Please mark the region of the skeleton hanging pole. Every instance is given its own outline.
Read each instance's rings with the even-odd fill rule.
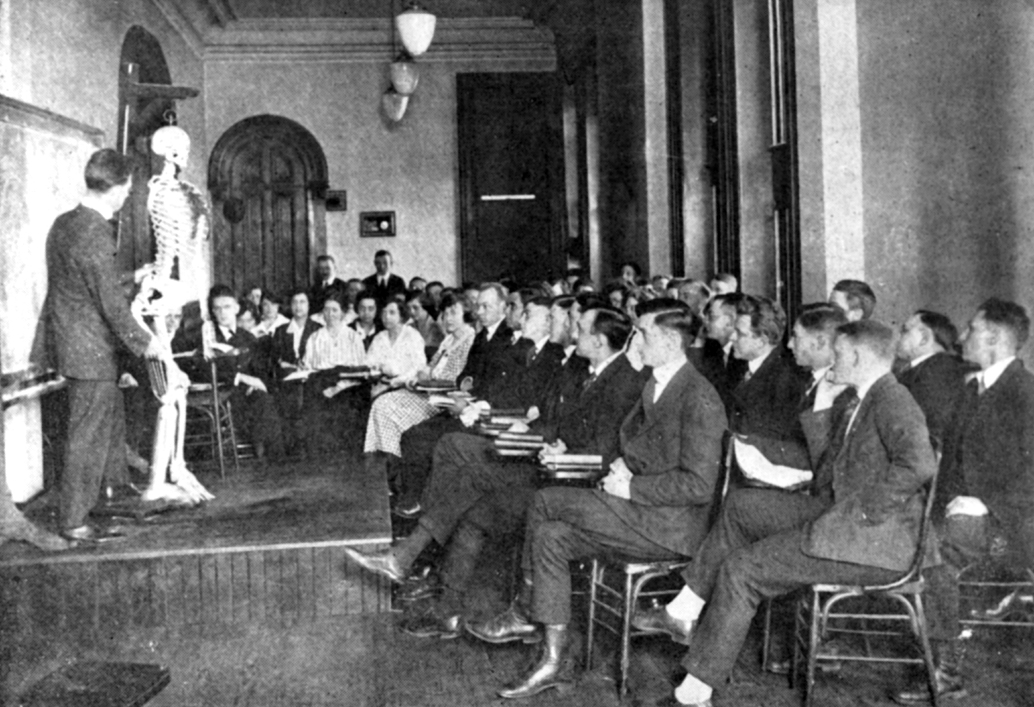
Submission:
[[[195,265],[199,242],[208,235],[208,211],[203,195],[192,185],[177,179],[176,170],[186,165],[190,147],[189,137],[181,128],[170,125],[157,130],[152,138],[152,151],[166,159],[161,173],[150,180],[147,207],[156,238],[156,258],[153,273],[142,280],[141,290],[134,303],[134,310],[156,336],[168,345],[173,333],[169,328],[168,315],[179,312],[187,301],[196,298],[203,303],[204,293],[190,292],[190,269]],[[143,495],[144,500],[169,499],[195,504],[213,497],[186,467],[183,451],[186,417],[186,400],[189,380],[170,356],[165,360],[147,362],[152,390],[161,404],[158,415],[148,485]],[[179,262],[179,281],[171,278],[177,258]]]

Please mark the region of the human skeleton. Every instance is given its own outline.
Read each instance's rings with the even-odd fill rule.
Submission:
[[[196,297],[202,303],[205,297],[190,296],[187,280],[200,241],[208,236],[209,216],[203,195],[192,185],[176,178],[176,170],[186,165],[191,141],[183,129],[170,125],[156,130],[151,143],[152,151],[166,159],[162,171],[149,181],[147,207],[156,238],[156,257],[153,271],[142,280],[140,292],[133,303],[133,312],[165,345],[166,354],[160,359],[148,361],[148,371],[152,390],[160,403],[147,488],[143,493],[143,500],[172,500],[193,505],[214,498],[187,468],[184,457],[184,444],[187,394],[190,382],[171,356],[169,315],[178,313],[186,302]],[[173,266],[178,257],[180,279],[172,279]]]

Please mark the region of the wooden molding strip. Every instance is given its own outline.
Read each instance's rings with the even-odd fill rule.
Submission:
[[[99,147],[103,144],[104,131],[93,126],[19,100],[0,94],[0,122],[45,132],[61,137],[69,138],[84,139]]]

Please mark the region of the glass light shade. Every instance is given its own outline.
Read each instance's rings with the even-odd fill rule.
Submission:
[[[407,9],[395,17],[396,26],[404,46],[411,56],[416,57],[425,53],[432,42],[436,23],[436,16],[420,8],[413,2]]]
[[[391,83],[399,94],[410,95],[414,93],[417,87],[419,79],[419,71],[415,63],[404,56],[399,56],[390,66]]]
[[[399,93],[392,87],[387,90],[382,96],[382,108],[389,119],[393,122],[399,122],[404,115],[409,102],[409,96]]]

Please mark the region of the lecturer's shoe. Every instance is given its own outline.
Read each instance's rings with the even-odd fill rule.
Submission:
[[[345,548],[344,552],[347,558],[369,571],[384,577],[397,584],[401,584],[406,579],[391,549],[372,553],[367,553],[351,548]]]
[[[674,642],[688,646],[690,642],[692,629],[695,621],[678,619],[670,614],[663,605],[647,609],[641,609],[633,615],[631,622],[633,627],[641,631],[651,633],[664,633],[670,636]]]

